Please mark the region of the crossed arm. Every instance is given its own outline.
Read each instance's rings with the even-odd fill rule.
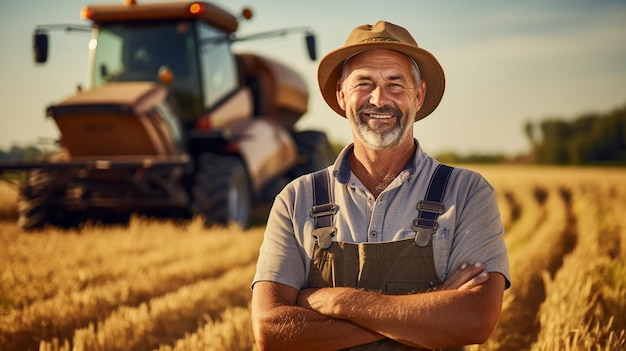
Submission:
[[[407,345],[425,348],[451,347],[485,342],[496,325],[500,313],[505,280],[501,273],[484,273],[482,265],[464,265],[453,272],[437,290],[425,293],[404,295],[388,295],[352,288],[330,288],[298,290],[283,284],[263,281],[255,283],[252,300],[252,321],[256,342],[260,350],[336,350],[373,342],[386,338],[390,338]]]

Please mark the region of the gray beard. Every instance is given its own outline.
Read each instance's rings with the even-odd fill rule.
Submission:
[[[357,139],[367,147],[374,150],[381,150],[398,144],[409,131],[408,124],[403,124],[399,119],[395,126],[390,131],[384,132],[377,131],[371,128],[358,116],[356,118],[351,120],[354,128]]]

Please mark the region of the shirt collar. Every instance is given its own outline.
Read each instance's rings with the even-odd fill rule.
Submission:
[[[346,184],[350,181],[351,173],[349,159],[350,154],[353,152],[354,145],[352,142],[342,150],[338,156],[333,166],[333,170],[332,173],[340,184]],[[424,164],[423,160],[428,156],[422,150],[418,140],[414,139],[416,149],[414,157],[411,161],[407,163],[400,175],[405,178],[409,177],[420,172]]]

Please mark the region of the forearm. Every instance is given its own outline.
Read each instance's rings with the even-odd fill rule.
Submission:
[[[504,279],[500,274],[491,274],[496,276],[491,278],[485,284],[470,290],[462,291],[437,291],[423,294],[401,295],[386,295],[355,289],[327,289],[319,294],[325,294],[314,299],[312,308],[334,318],[350,320],[356,324],[407,345],[428,348],[450,347],[484,342],[491,333],[500,313]]]
[[[380,340],[382,336],[348,321],[331,318],[307,309],[294,306],[281,306],[267,311],[261,316],[256,316],[254,321],[256,338],[259,349],[278,350],[336,350],[364,344]]]
[[[252,301],[252,324],[257,345],[260,350],[335,350],[364,344],[380,340],[383,336],[359,326],[349,321],[337,319],[323,315],[315,311],[297,306],[298,291],[285,285],[269,282],[259,282],[254,286]]]
[[[374,302],[369,314],[355,309],[348,311],[344,310],[345,316],[354,322],[404,344],[420,347],[431,348],[450,347],[481,343],[486,332],[482,320],[484,311],[479,306],[479,299],[474,292],[443,291],[426,294],[398,296],[382,295],[365,298],[366,303]],[[377,317],[371,319],[371,312]]]

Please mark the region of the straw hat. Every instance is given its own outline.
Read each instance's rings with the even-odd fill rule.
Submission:
[[[345,112],[338,104],[336,96],[336,89],[337,83],[341,76],[343,65],[346,59],[362,51],[374,49],[387,49],[397,51],[411,57],[419,66],[421,77],[425,81],[427,86],[425,100],[420,110],[416,113],[415,121],[422,119],[431,113],[438,105],[442,98],[445,87],[445,78],[443,70],[436,58],[429,52],[419,47],[409,32],[404,28],[385,21],[380,21],[373,25],[363,25],[354,29],[348,37],[344,46],[329,53],[320,61],[318,72],[318,81],[321,92],[327,104],[337,113],[345,118]]]

